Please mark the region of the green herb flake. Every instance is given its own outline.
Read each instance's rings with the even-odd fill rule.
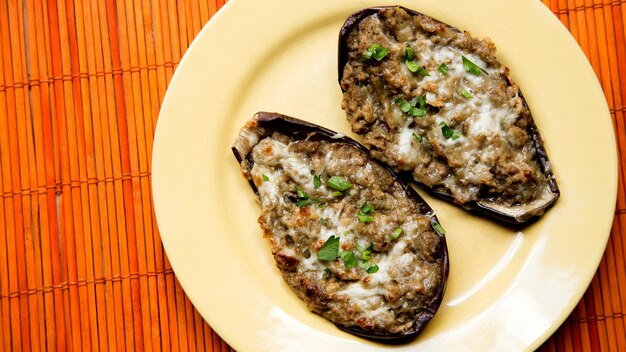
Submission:
[[[311,204],[311,200],[309,199],[301,199],[297,201],[296,204],[298,207],[302,207],[307,206]]]
[[[303,191],[302,190],[299,186],[296,186],[296,192],[299,199],[308,199],[309,197],[307,193]]]
[[[405,50],[405,57],[404,55],[405,60],[413,60],[415,56],[415,53],[413,49],[409,46],[407,46]]]
[[[265,182],[269,181],[269,177],[267,175],[263,174],[262,177],[263,181]]]
[[[332,176],[327,182],[328,186],[334,190],[337,191],[343,192],[352,187],[352,185],[346,178],[338,176]]]
[[[391,238],[394,239],[396,239],[402,234],[403,230],[402,228],[398,228],[391,234]]]
[[[422,95],[417,101],[418,104],[420,109],[425,110],[426,106],[426,96],[424,95]]]
[[[363,250],[362,252],[361,250],[360,259],[367,261],[371,259],[371,251],[369,250]]]
[[[471,99],[473,96],[468,90],[464,89],[461,91],[461,95],[467,99]]]
[[[418,135],[415,133],[413,133],[412,136],[415,140],[421,143],[422,141],[423,143],[423,137],[419,135]]]
[[[340,255],[341,258],[346,268],[349,268],[357,266],[358,262],[358,261],[355,255],[352,251],[342,251]]]
[[[374,211],[374,207],[370,204],[366,202],[362,206],[358,212],[357,217],[359,221],[359,222],[366,223],[373,222],[374,218],[370,215],[367,215]]]
[[[419,74],[423,76],[430,76],[430,74],[426,69],[424,66],[419,66],[416,71]]]
[[[374,207],[370,204],[366,202],[366,204],[365,202],[361,208],[360,207],[360,212],[365,213],[363,214],[368,214],[374,210]]]
[[[435,220],[431,220],[431,226],[441,235],[445,235],[446,231],[444,229],[440,224],[440,223]]]
[[[409,101],[399,98],[395,98],[395,102],[399,104],[401,110],[411,116],[424,117],[426,114],[426,110],[425,95],[420,97],[414,97]]]
[[[369,223],[374,221],[374,219],[372,216],[365,214],[364,214],[361,212],[360,211],[357,215],[359,222],[364,223]]]
[[[447,139],[457,140],[460,136],[460,133],[456,130],[451,129],[446,123],[442,121],[440,124],[443,136]]]
[[[480,75],[481,71],[485,73],[485,75],[489,73],[484,69],[480,67],[470,60],[464,56],[462,54],[462,60],[463,66],[465,70],[477,76]]]
[[[409,102],[408,102],[405,100],[401,100],[400,104],[400,108],[403,112],[408,113],[412,107]]]
[[[389,52],[390,51],[386,48],[377,43],[374,43],[368,47],[367,52],[363,54],[363,58],[368,59],[375,59],[376,61],[380,61],[385,57],[386,57]]]
[[[324,272],[326,275],[331,276],[332,273],[330,269],[328,268],[326,268],[325,267]]]
[[[339,255],[339,237],[335,237],[334,235],[331,235],[322,246],[316,255],[319,260],[324,261],[333,261],[337,259]]]
[[[322,185],[320,176],[319,175],[315,175],[313,178],[314,189],[318,189]]]
[[[441,63],[443,64],[439,65],[438,70],[439,71],[444,75],[447,75],[448,73],[448,68],[446,64],[445,63]]]
[[[420,109],[412,106],[408,113],[412,116],[423,117],[426,115],[426,111],[424,109]]]
[[[405,64],[408,70],[414,73],[418,72],[420,69],[421,67],[423,70],[423,67],[418,65],[414,60],[405,60]]]
[[[319,221],[320,224],[325,225],[327,224],[327,222],[326,218],[320,218]]]
[[[367,270],[367,272],[371,274],[374,273],[378,272],[379,268],[377,265],[372,265],[374,266],[370,266]]]
[[[333,198],[334,197],[338,197],[343,196],[343,193],[339,191],[336,191],[332,193]]]

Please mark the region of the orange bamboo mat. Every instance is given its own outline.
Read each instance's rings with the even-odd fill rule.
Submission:
[[[0,6],[0,231],[0,351],[29,350],[133,350],[232,351],[201,318],[183,292],[163,250],[152,209],[150,177],[153,134],[164,91],[184,51],[205,22],[222,6],[225,0],[153,0],[149,1],[81,0],[9,0]],[[598,272],[582,301],[560,329],[540,348],[546,351],[626,351],[626,200],[622,171],[625,164],[620,164],[619,197],[611,238]],[[626,156],[625,110],[626,86],[626,0],[543,0],[580,43],[604,88],[620,145],[620,159]]]

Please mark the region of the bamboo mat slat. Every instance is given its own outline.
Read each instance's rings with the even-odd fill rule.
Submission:
[[[154,214],[151,193],[151,152],[159,108],[169,82],[185,50],[204,24],[224,5],[225,0],[75,0],[9,0],[0,7],[0,211],[0,351],[76,350],[125,351],[233,351],[203,320],[184,293],[163,250]],[[545,5],[569,29],[591,63],[606,96],[616,132],[619,160],[618,201],[610,239],[598,271],[582,300],[557,332],[540,347],[540,351],[626,351],[626,199],[624,173],[626,166],[626,88],[626,0],[542,0]]]

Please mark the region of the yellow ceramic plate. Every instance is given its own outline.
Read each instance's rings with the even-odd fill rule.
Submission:
[[[434,351],[488,350],[533,350],[561,324],[586,290],[602,255],[609,234],[616,196],[616,148],[608,109],[593,71],[569,33],[539,1],[456,0],[430,1],[232,0],[204,28],[185,55],[169,87],[158,123],[153,160],[153,188],[156,213],[164,244],[177,277],[199,312],[227,342],[239,351],[366,351],[380,349]],[[258,110],[275,111],[305,119],[344,133],[351,131],[341,108],[341,94],[337,81],[337,43],[339,29],[349,14],[363,7],[398,3],[478,35],[491,37],[498,47],[498,56],[524,91],[542,135],[563,195],[540,221],[517,231],[472,215],[436,199],[425,197],[435,210],[447,231],[451,268],[447,291],[439,312],[419,337],[406,345],[392,346],[375,343],[344,333],[319,316],[311,313],[283,282],[256,221],[261,210],[229,149],[240,127]]]

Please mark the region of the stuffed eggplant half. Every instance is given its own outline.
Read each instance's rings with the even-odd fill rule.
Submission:
[[[409,339],[417,335],[431,319],[440,305],[448,273],[448,256],[444,232],[432,210],[410,186],[401,182],[391,170],[372,159],[365,148],[351,139],[319,126],[279,114],[259,112],[241,130],[232,149],[261,204],[261,214],[258,221],[269,243],[275,262],[285,281],[306,304],[308,309],[324,317],[343,330],[370,339],[393,340]]]
[[[365,9],[350,16],[341,29],[339,41],[339,80],[343,95],[342,107],[354,132],[364,136],[363,143],[371,149],[371,155],[398,171],[412,174],[414,180],[435,194],[460,205],[512,223],[522,223],[540,215],[558,199],[559,193],[542,141],[529,109],[518,87],[508,76],[509,70],[497,60],[495,45],[488,39],[479,39],[425,15],[400,7],[378,7]]]

